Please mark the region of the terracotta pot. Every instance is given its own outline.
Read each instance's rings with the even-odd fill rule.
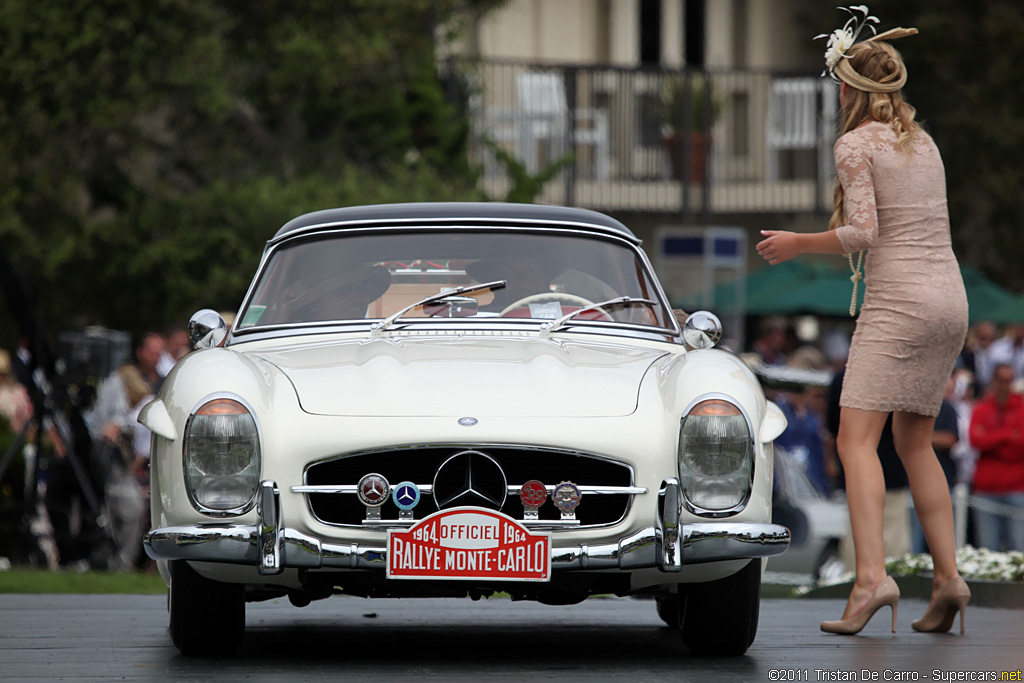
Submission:
[[[687,180],[691,183],[704,183],[705,179],[706,157],[710,151],[711,139],[701,133],[691,133],[689,143],[689,163]],[[663,138],[663,142],[669,155],[673,180],[684,180],[684,162],[683,157],[686,152],[687,142],[684,136],[674,134]]]

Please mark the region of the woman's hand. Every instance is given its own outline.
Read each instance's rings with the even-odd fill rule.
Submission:
[[[800,237],[797,233],[785,231],[762,230],[761,232],[766,238],[757,244],[756,250],[771,266],[786,261],[803,253],[799,243]]]

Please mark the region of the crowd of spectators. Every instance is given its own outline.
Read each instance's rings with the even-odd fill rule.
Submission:
[[[933,445],[946,476],[956,506],[970,511],[958,529],[958,542],[995,551],[1024,551],[1024,324],[1007,325],[1004,329],[988,321],[972,325],[963,351],[949,380],[934,432]],[[842,468],[833,445],[838,428],[839,400],[849,335],[834,328],[813,341],[802,341],[791,324],[781,318],[770,318],[763,321],[745,357],[761,377],[768,395],[780,406],[790,422],[785,432],[775,444],[803,468],[811,482],[826,497],[843,496]],[[885,545],[888,556],[927,552],[927,545],[913,509],[905,474],[887,427],[878,448],[886,483]],[[852,569],[852,559],[847,551],[844,558]]]
[[[163,333],[150,331],[133,340],[130,356],[106,377],[89,377],[90,392],[76,386],[77,397],[96,396],[85,405],[75,405],[70,415],[67,406],[60,406],[52,390],[59,377],[48,377],[34,363],[25,339],[14,354],[0,348],[0,435],[8,434],[3,483],[3,504],[8,508],[23,507],[21,526],[41,552],[35,554],[52,568],[67,567],[82,570],[93,568],[124,571],[154,568],[142,549],[142,538],[149,525],[149,464],[151,432],[137,421],[141,409],[157,394],[164,378],[189,349],[186,329],[177,326]],[[42,419],[34,419],[36,406],[46,406]],[[13,482],[10,473],[16,470],[25,482]],[[18,455],[18,468],[7,467]]]

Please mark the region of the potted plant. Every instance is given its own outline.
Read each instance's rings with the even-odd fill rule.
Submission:
[[[684,179],[684,154],[688,147],[690,152],[690,162],[688,177],[689,182],[703,183],[707,155],[710,151],[711,142],[710,131],[721,112],[722,104],[713,91],[711,83],[704,74],[691,72],[670,75],[663,80],[659,104],[662,118],[662,138],[670,157],[674,179]]]

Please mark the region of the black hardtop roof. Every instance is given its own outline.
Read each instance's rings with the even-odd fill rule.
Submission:
[[[385,204],[347,207],[316,211],[294,218],[278,230],[271,242],[322,227],[363,227],[375,225],[394,225],[403,223],[440,224],[455,222],[470,225],[478,224],[483,226],[537,224],[560,224],[623,237],[639,245],[640,240],[622,223],[604,214],[584,209],[543,205],[489,202],[425,202],[419,203]]]

